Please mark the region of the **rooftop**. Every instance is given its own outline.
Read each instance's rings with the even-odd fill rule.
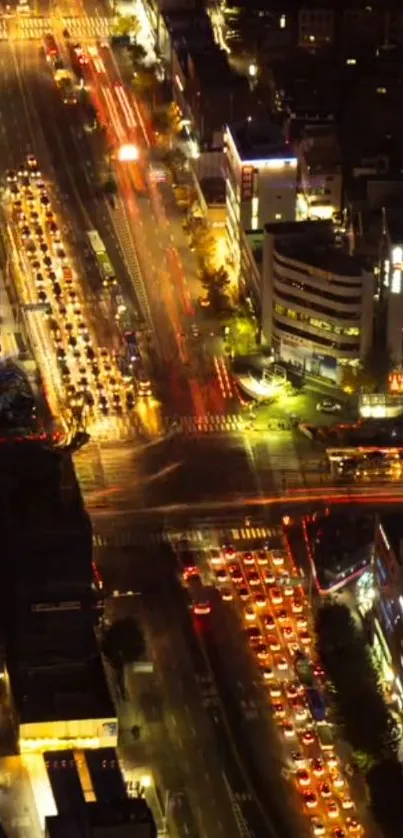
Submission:
[[[108,690],[101,659],[98,655],[84,662],[67,664],[60,660],[60,668],[45,666],[31,669],[15,674],[11,669],[10,676],[13,696],[15,701],[19,718],[21,724],[41,722],[74,721],[85,719],[102,719],[115,718],[116,712]]]
[[[193,66],[197,75],[204,87],[213,86],[218,88],[239,83],[244,83],[244,79],[234,73],[229,64],[227,53],[219,48],[215,43],[204,46],[198,43],[188,50],[188,63]]]
[[[328,273],[348,277],[361,277],[363,270],[367,269],[367,261],[361,257],[351,255],[335,245],[333,231],[331,222],[323,221],[308,221],[304,222],[288,222],[265,225],[265,232],[275,236],[275,250],[281,256],[295,260]]]
[[[68,609],[67,604],[64,609],[57,607],[51,611],[30,611],[20,612],[14,639],[10,644],[10,651],[11,657],[18,661],[23,667],[50,666],[56,666],[84,662],[89,658],[96,656],[98,652],[94,630],[95,615],[93,610],[72,608]]]
[[[62,815],[47,817],[45,823],[45,834],[51,838],[87,838],[93,834],[95,830],[101,829],[107,831],[108,835],[125,838],[156,838],[157,832],[152,812],[144,799],[140,798],[129,798],[116,804],[87,803],[81,812],[69,815]]]
[[[285,140],[282,131],[280,127],[268,121],[258,120],[253,120],[249,121],[245,120],[243,123],[229,124],[228,128],[236,147],[241,160],[253,160],[277,158],[294,158],[295,155],[291,147]]]

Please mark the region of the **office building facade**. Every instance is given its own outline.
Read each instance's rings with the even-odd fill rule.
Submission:
[[[277,126],[252,120],[236,125],[227,125],[224,137],[228,248],[239,268],[241,260],[242,232],[260,230],[268,223],[290,221],[294,221],[296,210],[297,159]]]
[[[278,359],[291,363],[303,370],[326,378],[340,384],[344,365],[359,365],[371,346],[374,296],[374,276],[360,261],[334,247],[331,225],[326,222],[302,222],[293,224],[266,225],[264,235],[262,285],[262,336],[264,343],[271,347]]]

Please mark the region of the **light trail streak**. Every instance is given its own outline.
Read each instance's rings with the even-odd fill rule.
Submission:
[[[316,494],[307,492],[303,495],[293,494],[276,496],[254,497],[230,498],[214,501],[165,504],[141,508],[137,506],[123,509],[112,507],[108,510],[94,510],[93,514],[98,517],[138,515],[142,517],[146,515],[180,515],[191,516],[195,513],[213,513],[234,510],[257,509],[277,507],[289,507],[309,505],[317,502],[332,505],[349,505],[382,506],[399,505],[403,503],[403,487],[399,494],[386,494],[371,495],[367,497],[357,495],[343,494],[334,495],[330,498],[325,490],[314,490]],[[91,492],[87,497],[87,502],[91,504]]]

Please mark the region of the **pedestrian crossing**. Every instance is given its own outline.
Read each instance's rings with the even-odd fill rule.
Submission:
[[[237,414],[207,414],[203,416],[185,416],[171,417],[168,421],[167,431],[172,432],[190,434],[219,434],[231,432],[240,433],[245,429],[245,423],[242,417]]]
[[[145,536],[143,532],[140,533],[138,528],[125,528],[107,532],[93,532],[93,548],[125,548],[137,545],[145,540],[150,545],[158,545],[170,543],[173,547],[181,542],[185,542],[196,549],[208,549],[212,547],[212,535],[217,543],[262,542],[278,535],[278,529],[261,526],[254,527],[247,526],[243,527],[224,528],[218,530],[204,529],[194,529],[149,533]]]
[[[0,19],[0,40],[14,39],[19,40],[42,40],[52,29],[52,22],[51,18],[32,15],[18,18]],[[59,27],[68,30],[72,38],[85,41],[100,38],[109,38],[113,28],[113,20],[105,16],[84,16],[78,17],[69,16],[57,21]]]

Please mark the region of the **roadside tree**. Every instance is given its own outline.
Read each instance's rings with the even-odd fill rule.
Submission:
[[[103,638],[102,649],[105,656],[116,671],[120,672],[125,664],[134,662],[139,660],[144,656],[145,650],[145,643],[143,634],[137,622],[131,618],[127,618],[114,622],[107,630]]]
[[[231,307],[229,295],[229,289],[230,281],[227,272],[223,267],[216,270],[211,270],[204,268],[201,272],[201,283],[205,293],[205,298],[210,308],[217,314],[223,314],[229,311]]]

